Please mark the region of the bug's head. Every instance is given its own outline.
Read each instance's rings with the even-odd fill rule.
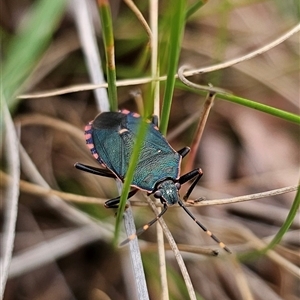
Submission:
[[[171,206],[177,203],[178,203],[179,197],[179,196],[178,192],[181,186],[178,182],[174,182],[174,181],[170,179],[166,179],[158,184],[154,193],[154,198],[159,198],[162,203],[166,203],[169,206]]]

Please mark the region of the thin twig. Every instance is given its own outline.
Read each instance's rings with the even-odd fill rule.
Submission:
[[[188,161],[186,163],[183,173],[189,172],[187,171],[192,169],[194,164],[196,155],[198,151],[199,146],[208,118],[211,109],[214,103],[215,95],[217,95],[213,92],[209,92],[203,106],[203,109],[199,118],[199,121],[197,129],[194,135],[194,137],[191,146],[191,150],[190,152]]]
[[[152,37],[152,32],[148,24],[140,10],[138,8],[132,0],[124,0],[124,1],[136,16],[137,18],[140,22],[144,28],[149,38],[151,45]]]
[[[187,207],[194,207],[207,206],[218,205],[229,204],[247,201],[259,199],[283,194],[298,191],[296,190],[300,187],[297,185],[292,185],[294,186],[283,187],[285,188],[280,188],[263,192],[257,193],[241,196],[229,198],[208,200],[196,199],[193,204],[189,203],[185,203],[186,208]],[[139,206],[145,206],[145,203],[140,201],[131,201],[132,205]],[[181,206],[172,206],[168,209],[178,208]],[[159,203],[156,205],[161,207],[163,206]]]
[[[178,71],[178,77],[183,83],[189,87],[197,89],[206,91],[210,93],[217,94],[223,94],[228,95],[226,94],[231,94],[231,92],[221,88],[214,87],[211,85],[204,85],[196,84],[186,79],[186,77],[185,73],[189,72],[184,70],[187,70],[185,69],[192,68],[186,65],[184,65],[180,67]]]
[[[298,24],[295,26],[286,33],[275,40],[264,46],[245,55],[235,59],[226,62],[203,68],[190,70],[184,73],[185,77],[191,76],[197,74],[202,74],[226,68],[236,64],[250,59],[256,56],[264,53],[275,47],[289,38],[300,30],[300,24]],[[107,84],[83,84],[65,88],[47,91],[36,93],[27,94],[23,94],[18,96],[19,99],[38,98],[48,97],[81,91],[91,90],[103,87],[107,87]],[[116,83],[118,87],[122,86],[126,86],[143,84],[148,83],[153,81],[153,77],[146,77],[142,78],[126,80],[121,80]],[[155,80],[164,81],[166,80],[166,76],[161,76]]]
[[[3,108],[6,131],[6,136],[5,149],[7,157],[8,170],[13,180],[11,182],[8,186],[5,197],[4,218],[2,247],[2,254],[3,258],[0,264],[1,268],[0,285],[0,299],[3,299],[6,284],[14,246],[15,236],[15,231],[18,209],[19,190],[20,168],[19,152],[18,150],[19,142],[10,113],[6,104],[2,97],[1,104]]]
[[[154,104],[154,113],[159,119],[160,113],[160,82],[155,80],[159,76],[158,57],[158,0],[150,0],[150,25],[152,33],[153,33],[151,41],[151,74],[153,78],[151,90],[153,96]],[[156,226],[157,244],[158,252],[159,268],[161,288],[161,294],[160,298],[163,300],[168,300],[169,298],[168,282],[167,278],[166,259],[165,255],[164,238],[162,226]],[[161,207],[159,206],[157,210],[159,214],[161,211]]]
[[[187,244],[180,244],[178,243],[176,244],[180,252],[185,252],[191,254],[198,254],[209,257],[214,257],[219,255],[219,251],[217,250],[213,250],[210,248],[206,248],[198,246]],[[143,241],[143,244],[139,245],[143,253],[148,252],[152,252],[156,251],[157,247],[156,243],[152,243]],[[165,250],[172,250],[169,244],[166,243],[164,246]]]
[[[158,250],[159,268],[161,287],[161,300],[165,300],[169,299],[169,293],[168,286],[166,262],[164,236],[162,227],[159,223],[157,227],[156,225],[157,245]],[[158,214],[162,211],[161,207],[158,207],[157,210]]]
[[[69,1],[69,7],[71,7],[73,12],[75,21],[86,63],[87,67],[92,83],[97,84],[101,83],[105,83],[102,67],[93,24],[93,17],[92,10],[98,10],[95,1],[75,0]],[[107,92],[105,88],[94,89],[94,94],[99,111],[103,112],[109,110],[109,104]],[[100,25],[100,18],[99,20],[98,20]]]
[[[129,246],[130,250],[129,253],[131,260],[132,267],[135,280],[135,284],[137,292],[138,299],[147,300],[150,298],[148,293],[145,275],[142,262],[141,254],[137,238],[129,242]],[[136,231],[134,222],[134,218],[130,206],[125,211],[123,215],[124,219],[124,224],[127,237],[135,233]]]
[[[90,197],[78,195],[70,193],[63,192],[52,189],[49,187],[43,186],[29,182],[24,180],[20,180],[20,191],[29,194],[42,197],[55,196],[59,197],[64,200],[70,202],[78,203],[99,204],[104,204],[107,199],[100,198],[96,197]],[[8,185],[13,179],[13,178],[2,171],[0,169],[0,185],[5,186],[3,185]]]
[[[282,188],[271,190],[264,192],[256,193],[242,196],[223,199],[209,200],[204,200],[196,203],[191,206],[200,206],[215,205],[228,204],[246,201],[254,200],[278,195],[291,192],[297,191],[297,190],[299,186],[297,185],[292,185],[294,186],[290,186]],[[188,204],[185,206],[189,206]]]
[[[160,82],[155,79],[159,76],[160,69],[159,71],[158,60],[158,6],[158,0],[151,0],[150,3],[150,24],[153,36],[151,42],[151,75],[153,79],[152,83],[152,87],[154,103],[154,113],[159,119],[160,113]]]
[[[103,204],[107,199],[77,195],[78,194],[67,193],[55,190],[48,187],[43,187],[39,185],[27,182],[28,181],[20,180],[20,190],[23,192],[40,196],[46,196],[53,195],[58,196],[66,201],[84,203]],[[235,197],[222,199],[202,200],[197,201],[193,204],[186,203],[185,205],[195,207],[202,206],[219,205],[235,203],[253,200],[274,196],[286,193],[293,192],[297,191],[299,185],[295,185],[286,187],[258,193]],[[0,183],[2,186],[6,185],[10,178],[9,176],[0,170]],[[132,206],[148,206],[144,201],[135,201],[130,201]],[[172,209],[180,206],[173,206],[168,209]],[[163,207],[159,202],[156,206]]]
[[[176,243],[172,235],[163,219],[164,218],[159,218],[158,220],[162,228],[172,250],[176,259],[178,265],[180,269],[184,279],[189,295],[191,300],[196,300],[196,297],[194,289],[189,275],[182,257],[180,253]],[[145,197],[148,203],[156,215],[159,213],[154,202],[148,197]]]
[[[231,261],[234,269],[233,276],[234,276],[239,290],[241,295],[242,295],[242,299],[247,300],[254,300],[254,298],[253,296],[246,277],[245,274],[242,269],[241,262],[234,256],[233,255]]]
[[[282,43],[300,30],[300,23],[294,26],[294,27],[284,34],[275,40],[258,49],[251,52],[243,56],[218,64],[211,66],[198,69],[191,70],[184,73],[185,77],[192,76],[197,74],[201,74],[211,72],[230,67],[238,63],[243,62],[250,59],[262,54],[277,46]]]

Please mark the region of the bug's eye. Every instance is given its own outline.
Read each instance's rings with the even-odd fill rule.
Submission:
[[[181,187],[181,185],[178,181],[176,184],[175,182],[175,185],[178,191]]]
[[[154,197],[157,198],[161,198],[162,196],[162,195],[161,191],[157,190],[154,194]]]

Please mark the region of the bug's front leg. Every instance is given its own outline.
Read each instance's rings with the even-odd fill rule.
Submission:
[[[186,202],[196,185],[200,179],[202,177],[203,173],[201,168],[197,168],[181,176],[178,180],[179,184],[183,184],[192,179],[195,178],[191,185],[186,193],[183,198]]]

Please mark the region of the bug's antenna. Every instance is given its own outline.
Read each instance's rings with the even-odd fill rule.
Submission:
[[[229,253],[232,253],[230,249],[221,241],[210,231],[196,219],[192,213],[186,208],[181,200],[179,200],[178,203],[185,211],[195,222],[200,228],[210,236],[213,240],[219,244],[219,246]]]
[[[162,215],[166,212],[168,208],[167,204],[164,204],[164,207],[162,211],[152,220],[146,224],[142,227],[138,229],[135,233],[131,235],[125,240],[121,243],[120,242],[120,246],[123,246],[150,228],[153,224],[157,222]]]

